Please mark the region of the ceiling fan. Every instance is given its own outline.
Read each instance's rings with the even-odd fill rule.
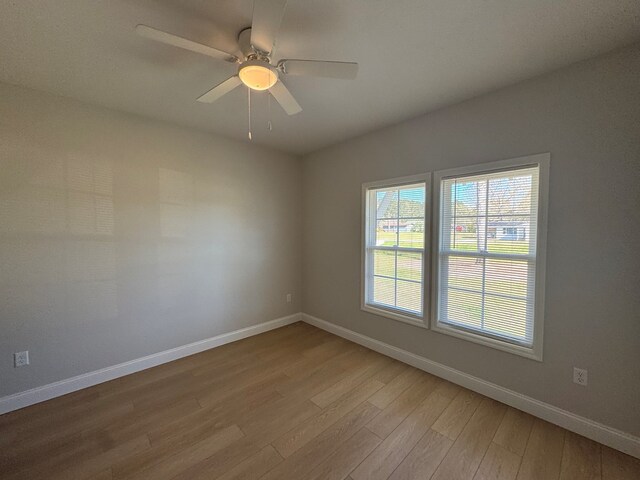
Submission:
[[[241,57],[179,36],[144,25],[138,25],[135,30],[140,36],[205,55],[238,64],[238,73],[220,83],[199,97],[197,101],[205,103],[212,103],[242,84],[253,90],[268,90],[289,116],[303,111],[301,107],[283,83],[282,76],[291,75],[311,76],[344,79],[355,79],[359,64],[352,62],[321,61],[293,59],[282,59],[274,64],[271,55],[286,5],[287,0],[255,0],[251,27],[243,29],[238,36],[238,44]]]

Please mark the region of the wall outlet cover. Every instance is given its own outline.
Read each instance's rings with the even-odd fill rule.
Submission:
[[[583,386],[587,386],[588,382],[588,370],[575,367],[574,366],[573,377],[573,382],[579,385]]]
[[[29,352],[27,351],[21,351],[23,352],[18,352],[14,353],[14,367],[20,367],[24,366],[29,365]]]

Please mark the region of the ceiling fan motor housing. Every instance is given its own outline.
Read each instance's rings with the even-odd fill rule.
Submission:
[[[238,35],[238,44],[243,55],[245,59],[248,59],[258,57],[258,58],[263,57],[268,58],[268,52],[263,52],[259,50],[251,44],[251,38],[252,28],[248,27],[241,31]]]

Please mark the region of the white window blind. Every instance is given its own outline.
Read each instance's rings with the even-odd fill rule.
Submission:
[[[386,185],[367,188],[365,192],[366,197],[365,256],[364,289],[365,305],[392,311],[398,314],[415,318],[422,318],[424,308],[425,248],[425,208],[426,182],[420,182],[401,185]]]
[[[534,336],[538,218],[540,165],[530,165],[486,172],[478,171],[455,176],[445,176],[440,179],[440,194],[437,285],[437,324],[529,348],[533,346]]]

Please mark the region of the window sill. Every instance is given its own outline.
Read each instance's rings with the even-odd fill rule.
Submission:
[[[397,311],[380,307],[376,307],[368,304],[363,304],[365,305],[361,305],[361,310],[366,312],[391,319],[422,328],[428,329],[428,325],[426,324],[424,319],[408,315],[405,315]]]
[[[475,343],[479,344],[537,361],[542,362],[542,352],[540,347],[535,346],[531,348],[508,343],[500,340],[472,333],[449,326],[436,321],[432,327],[433,331],[469,341]]]

